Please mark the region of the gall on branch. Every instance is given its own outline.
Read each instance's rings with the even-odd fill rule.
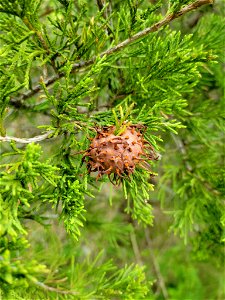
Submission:
[[[97,133],[96,137],[92,139],[91,145],[84,155],[83,160],[87,162],[87,168],[89,173],[94,172],[98,172],[96,179],[97,180],[105,174],[109,177],[110,181],[114,184],[119,184],[122,178],[128,178],[134,171],[137,165],[145,169],[150,170],[149,161],[157,159],[156,155],[152,146],[149,142],[144,139],[143,132],[145,126],[137,124],[133,125],[125,126],[121,133],[116,135],[116,126],[105,126],[101,128],[96,128]]]

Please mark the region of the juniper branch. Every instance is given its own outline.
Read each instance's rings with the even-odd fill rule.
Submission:
[[[53,133],[53,131],[48,131],[48,132],[42,135],[39,135],[32,138],[21,138],[6,136],[0,136],[0,142],[9,142],[14,141],[18,143],[29,144],[29,143],[43,141],[43,140],[51,138],[51,133]]]
[[[86,61],[81,61],[73,64],[71,72],[74,72],[82,68],[87,67],[91,65],[95,62],[98,57],[108,56],[121,50],[135,41],[140,39],[144,37],[150,33],[158,31],[161,28],[167,25],[174,20],[183,15],[204,5],[209,4],[213,4],[214,0],[198,0],[186,6],[177,12],[171,13],[165,16],[162,20],[143,30],[137,33],[131,37],[121,42],[115,46],[108,49],[108,50],[104,51],[98,56],[94,56],[90,59]],[[22,94],[17,98],[11,99],[10,103],[18,107],[22,105],[23,101],[31,97],[42,90],[42,86],[39,84],[32,89]],[[65,72],[58,72],[58,74],[52,76],[44,81],[45,86],[49,86],[59,79],[65,76]]]
[[[44,48],[48,55],[50,55],[51,52],[42,34],[39,30],[35,29],[33,25],[29,22],[28,18],[25,17],[22,19],[24,24],[32,31],[34,31],[37,37],[43,48]],[[53,68],[56,74],[58,73],[58,72],[55,62],[53,58],[51,58],[50,61]]]
[[[38,281],[34,283],[43,289],[47,291],[51,291],[61,294],[65,294],[76,295],[79,293],[71,291],[61,290],[60,289],[49,286],[41,282]]]
[[[104,9],[104,5],[102,1],[103,0],[97,0],[97,4],[99,9],[99,11],[103,11],[102,15],[105,20],[107,20],[108,16],[107,16],[108,14],[107,13],[108,7],[106,7],[106,12]],[[113,34],[112,30],[111,29],[108,25],[109,24],[106,24],[107,28],[106,30],[108,35],[111,36],[109,35]],[[110,5],[110,1],[107,5],[109,6]],[[110,40],[112,41],[112,36]]]
[[[196,174],[196,172],[194,172],[194,169],[190,164],[185,158],[187,157],[187,153],[184,142],[177,137],[173,134],[171,134],[174,141],[178,149],[181,153],[183,156],[185,166],[188,172],[190,173],[204,185],[209,192],[211,192],[217,196],[221,194],[220,193],[210,185],[211,184]]]

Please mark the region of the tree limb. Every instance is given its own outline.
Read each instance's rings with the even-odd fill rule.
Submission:
[[[171,13],[166,16],[160,21],[149,27],[135,34],[131,37],[121,42],[115,46],[108,49],[108,50],[104,51],[99,55],[100,57],[107,56],[119,51],[127,46],[131,44],[135,41],[149,34],[149,33],[158,31],[162,27],[169,24],[172,21],[183,15],[204,5],[209,4],[213,4],[214,0],[198,0],[184,7],[177,12]],[[39,92],[43,87],[39,84],[32,89],[22,94],[17,98],[11,99],[10,103],[17,107],[21,106],[25,99],[29,98]],[[93,56],[92,58],[86,61],[81,61],[77,63],[74,63],[71,72],[75,72],[75,71],[88,66],[92,65],[96,60],[98,56]],[[59,73],[49,78],[44,81],[45,86],[49,86],[59,79],[65,76],[65,72],[59,72]]]
[[[36,136],[32,138],[21,138],[6,136],[0,136],[0,142],[9,142],[14,141],[18,143],[29,144],[29,143],[42,141],[46,139],[50,138],[51,133],[53,133],[53,130],[46,132],[45,134]]]

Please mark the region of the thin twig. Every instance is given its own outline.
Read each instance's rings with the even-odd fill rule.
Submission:
[[[38,281],[34,283],[45,290],[54,292],[62,294],[65,294],[78,295],[78,292],[63,290],[58,289],[47,285],[41,282]]]
[[[185,147],[182,141],[183,140],[181,140],[174,135],[176,134],[171,133],[171,135],[179,151],[182,153],[183,157],[185,157],[187,155]],[[185,165],[188,171],[191,172],[194,170],[192,168],[188,161],[185,160]]]
[[[108,7],[107,6],[105,11],[104,8],[104,4],[102,0],[97,0],[97,4],[100,12],[101,11],[102,11],[102,15],[105,20],[107,20],[108,16],[108,8],[110,4],[111,3],[107,3]],[[112,30],[111,29],[108,25],[107,23],[106,26],[107,27],[106,30],[109,37],[112,33],[113,34]],[[112,36],[110,40],[112,41]]]
[[[36,136],[32,138],[21,138],[6,136],[0,136],[0,143],[1,141],[4,142],[9,142],[14,141],[18,143],[29,144],[29,143],[43,141],[43,140],[51,138],[50,136],[52,132],[53,134],[53,130],[46,132],[45,134]]]
[[[42,46],[46,51],[49,56],[51,53],[51,52],[41,32],[42,31],[37,30],[30,22],[28,19],[29,18],[24,17],[22,20],[25,25],[32,31],[34,31],[38,39]],[[50,61],[53,68],[56,74],[58,74],[58,72],[55,62],[56,61],[52,58],[50,58]]]
[[[159,265],[153,253],[153,251],[152,242],[150,238],[150,234],[148,228],[146,228],[145,231],[145,236],[148,248],[149,248],[150,258],[151,258],[155,273],[157,277],[160,289],[161,289],[164,299],[168,299],[168,294],[164,280],[164,279],[161,273]]]
[[[41,18],[46,16],[50,14],[56,10],[50,7],[46,7],[46,11],[41,14],[40,17]]]
[[[179,11],[175,13],[171,13],[166,16],[160,21],[149,27],[137,33],[131,37],[125,40],[113,47],[107,50],[102,52],[99,56],[95,56],[90,59],[86,61],[81,61],[77,63],[73,64],[71,72],[75,72],[75,71],[88,66],[92,65],[96,61],[97,57],[109,56],[110,55],[121,50],[122,49],[131,44],[135,41],[142,38],[150,33],[158,31],[162,27],[168,25],[172,21],[183,15],[204,5],[209,4],[213,4],[214,0],[197,0],[197,1],[188,5],[184,7]],[[22,94],[17,98],[11,99],[11,104],[19,106],[19,103],[21,103],[26,99],[32,96],[42,90],[42,86],[39,84],[32,89]],[[44,81],[44,85],[48,86],[52,84],[59,79],[65,76],[65,72],[59,72],[59,73],[51,77]]]
[[[132,245],[133,251],[135,255],[136,260],[139,265],[143,265],[143,261],[142,260],[140,251],[137,240],[136,235],[134,230],[136,229],[133,229],[130,234],[130,238]]]

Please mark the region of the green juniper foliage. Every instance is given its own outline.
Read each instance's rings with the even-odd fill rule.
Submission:
[[[225,59],[224,50],[225,28],[223,20],[224,1],[200,0],[153,1],[141,0],[98,0],[94,1],[82,0],[0,0],[0,239],[0,299],[189,299],[193,300],[224,299],[225,295],[223,270],[225,233],[224,184],[224,69]],[[96,136],[96,128],[115,125],[118,136],[131,124],[142,125],[144,139],[152,145],[158,159],[149,162],[150,168],[137,165],[133,174],[123,177],[120,185],[113,185],[105,174],[96,182],[96,173],[89,174],[83,157],[90,145],[90,140]]]

